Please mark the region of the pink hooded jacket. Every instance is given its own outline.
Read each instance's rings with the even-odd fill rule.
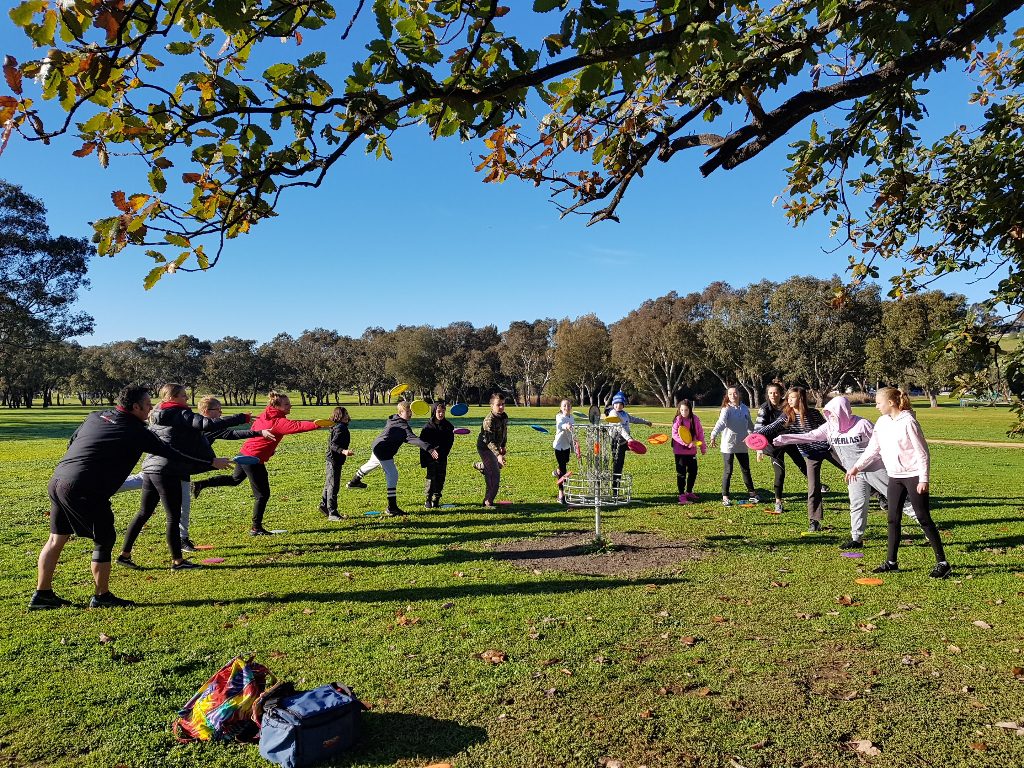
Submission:
[[[898,478],[917,477],[919,483],[929,483],[930,454],[920,426],[910,410],[898,412],[895,416],[883,415],[879,418],[868,446],[856,467],[862,471],[874,458],[880,456],[890,477]]]
[[[849,470],[859,461],[869,444],[875,428],[869,420],[853,414],[848,398],[842,396],[837,396],[828,402],[823,409],[827,423],[805,434],[783,434],[773,440],[774,445],[783,446],[792,444],[825,441],[829,442],[839,456],[844,467]],[[882,468],[882,461],[877,457],[869,464],[861,469],[865,471],[873,471]]]

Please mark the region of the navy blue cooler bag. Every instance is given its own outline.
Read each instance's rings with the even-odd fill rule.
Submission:
[[[298,692],[276,697],[270,691],[263,702],[259,751],[263,757],[286,768],[303,768],[329,759],[351,748],[359,737],[361,712],[366,708],[350,689],[337,683],[333,683],[305,692]]]

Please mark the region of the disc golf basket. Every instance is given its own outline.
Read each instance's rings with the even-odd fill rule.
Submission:
[[[589,423],[576,426],[574,430],[575,447],[577,455],[577,470],[563,481],[563,492],[568,506],[582,508],[594,508],[595,539],[601,541],[601,509],[605,507],[621,506],[631,502],[632,476],[628,474],[615,475],[614,470],[613,437],[619,430],[613,424]]]

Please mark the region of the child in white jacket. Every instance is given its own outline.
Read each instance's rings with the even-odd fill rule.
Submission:
[[[933,578],[947,578],[951,572],[938,531],[930,515],[929,506],[929,451],[920,426],[914,417],[909,398],[899,389],[887,387],[879,390],[876,395],[876,406],[881,414],[867,447],[861,457],[847,474],[847,480],[852,481],[880,455],[889,477],[887,494],[888,506],[888,539],[887,560],[873,571],[879,573],[898,571],[897,556],[901,533],[901,507],[908,498],[934,552],[937,563],[929,575]]]

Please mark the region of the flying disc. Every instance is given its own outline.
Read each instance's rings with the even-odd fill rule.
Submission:
[[[261,463],[258,457],[246,455],[237,455],[230,460],[238,465],[255,465]]]
[[[392,388],[389,392],[389,396],[392,400],[396,398],[405,392],[409,388],[409,384],[399,384]]]
[[[749,504],[739,504],[738,506],[742,508],[754,508],[758,506],[757,504],[747,503]]]
[[[883,580],[879,578],[869,577],[859,578],[854,580],[854,583],[861,585],[870,586],[877,586],[883,584]]]
[[[284,534],[288,532],[286,529],[272,529],[268,531],[270,532],[268,533],[276,535],[280,534]]]
[[[325,419],[318,419],[314,420],[314,424],[318,427],[322,428],[327,427],[333,427],[335,423],[332,419]]]
[[[688,427],[683,426],[678,427],[678,434],[681,442],[685,443],[689,443],[693,442],[693,437]]]
[[[629,450],[637,454],[644,454],[647,452],[647,448],[645,444],[639,441],[635,440],[629,440],[627,444]]]
[[[597,424],[601,419],[601,411],[600,407],[596,405],[592,405],[589,409],[587,419],[593,424]]]
[[[539,425],[530,425],[530,427],[536,431],[541,433],[545,433],[545,434],[549,432],[549,430]]]
[[[468,405],[464,403],[457,403],[452,405],[449,412],[453,416],[462,416],[468,413]]]
[[[417,400],[412,402],[410,407],[413,415],[419,417],[427,416],[430,412],[430,405],[424,401],[420,400]]]
[[[668,435],[661,433],[651,434],[647,439],[647,442],[652,445],[660,445],[665,443],[669,440]]]
[[[565,481],[569,477],[574,473],[572,471],[568,471],[568,472],[557,479],[556,484],[561,486]]]
[[[856,552],[842,552],[841,555],[842,557],[851,558],[862,558],[864,553]]]
[[[498,505],[511,505],[513,502],[510,500],[499,500],[495,502]]]
[[[470,429],[462,427],[463,428],[457,428],[453,430],[453,434],[459,435],[463,435],[470,434]]]
[[[214,545],[206,544],[201,545],[196,545],[194,548],[201,551],[210,550],[214,549]]]
[[[219,557],[212,557],[201,560],[201,563],[205,565],[209,565],[221,563],[225,561],[225,558]]]
[[[771,515],[780,515],[783,513],[773,510],[775,509],[770,508],[766,508],[764,513]]]
[[[381,515],[381,511],[373,510],[369,511],[365,511],[364,516],[377,516]]]
[[[586,419],[588,418],[587,415],[577,411],[572,411],[572,414],[575,416]]]
[[[445,504],[440,506],[442,507],[440,508],[449,509],[455,508],[458,506],[454,504]]]
[[[752,433],[745,438],[744,441],[748,448],[757,451],[762,451],[768,444],[768,439],[762,434],[756,433]]]
[[[616,423],[621,423],[621,418],[614,414],[608,414],[601,417],[601,419],[607,423],[618,424]]]

